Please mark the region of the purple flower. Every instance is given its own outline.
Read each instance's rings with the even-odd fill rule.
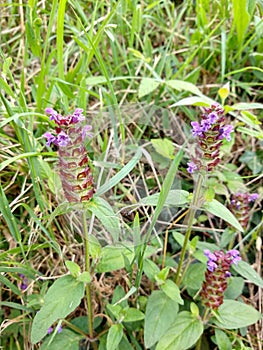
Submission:
[[[200,127],[199,123],[194,121],[195,122],[191,122],[192,128],[192,135],[195,136],[201,136],[202,138],[203,134],[203,130],[201,126]]]
[[[258,193],[253,193],[249,195],[249,202],[253,202],[256,201],[259,197]]]
[[[93,135],[93,134],[89,132],[92,128],[92,126],[90,125],[86,125],[83,127],[82,134],[82,140],[84,140],[87,136],[91,138]]]
[[[225,254],[230,256],[232,260],[231,259],[231,264],[235,264],[235,266],[238,262],[239,260],[240,262],[241,258],[239,255],[239,251],[234,249],[232,250],[230,250]]]
[[[57,144],[56,143],[57,138],[52,134],[49,132],[47,132],[43,134],[43,137],[47,138],[47,140],[46,145],[49,146],[51,145],[51,143]]]
[[[197,165],[193,162],[188,162],[187,164],[188,166],[187,170],[190,174],[194,173],[194,170],[195,172],[198,168]]]
[[[206,119],[203,119],[201,122],[201,127],[203,128],[201,128],[203,132],[207,132],[211,127],[212,122],[211,124],[210,120]]]
[[[218,115],[214,112],[213,112],[209,114],[208,114],[207,118],[210,124],[214,124],[217,120],[218,119]]]
[[[47,331],[47,334],[50,335],[53,331],[53,327],[49,327]],[[63,329],[62,326],[63,325],[60,325],[57,330],[57,333],[61,333]]]
[[[71,141],[68,135],[63,131],[61,131],[57,136],[56,140],[56,144],[61,147],[66,147],[70,142]]]
[[[219,266],[214,262],[210,260],[207,262],[207,269],[212,272]]]
[[[19,274],[19,276],[22,280],[20,284],[19,283],[19,288],[23,291],[27,289],[28,285],[28,280],[25,276],[24,274]]]
[[[225,126],[221,128],[220,127],[219,134],[220,132],[219,139],[227,138],[226,139],[228,140],[226,141],[231,141],[231,136],[230,134],[233,130],[233,126],[231,125],[227,125]]]

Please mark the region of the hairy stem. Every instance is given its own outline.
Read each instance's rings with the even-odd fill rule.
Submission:
[[[185,256],[192,229],[192,227],[194,220],[195,214],[197,210],[198,207],[197,207],[200,197],[201,190],[203,181],[203,176],[199,173],[197,180],[197,184],[193,194],[193,197],[189,212],[187,228],[183,245],[179,261],[175,279],[175,284],[179,285],[181,281],[182,269]]]

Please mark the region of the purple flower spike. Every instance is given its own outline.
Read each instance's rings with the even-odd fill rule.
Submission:
[[[238,192],[236,193],[231,195],[229,208],[236,217],[242,226],[242,227],[246,229],[249,223],[249,219],[251,218],[251,203],[255,201],[259,198],[259,195],[256,193],[249,194],[249,192]]]
[[[53,108],[47,108],[46,113],[50,115],[50,120],[54,120],[56,125],[55,130],[56,135],[55,136],[51,133],[47,132],[43,135],[47,140],[48,147],[52,143],[58,146],[58,150],[60,171],[60,176],[65,197],[68,201],[72,203],[88,201],[92,198],[95,191],[93,182],[93,178],[89,164],[89,158],[85,146],[83,142],[86,136],[92,137],[91,129],[92,129],[91,125],[84,125],[82,123],[85,119],[82,108],[76,108],[73,114],[65,115],[58,114]]]
[[[223,303],[224,293],[227,288],[228,284],[228,279],[231,275],[230,270],[231,265],[236,263],[241,260],[239,255],[239,251],[233,249],[225,253],[221,250],[211,252],[207,249],[208,250],[204,250],[204,254],[208,259],[207,265],[207,269],[205,275],[205,280],[202,285],[202,289],[200,293],[201,298],[204,305],[214,310],[217,310],[219,306]]]
[[[53,329],[52,327],[49,327],[47,331],[47,334],[51,335],[50,334],[52,333]]]
[[[233,127],[230,125],[225,125],[225,121],[224,110],[219,104],[214,104],[209,107],[203,109],[205,113],[201,115],[201,119],[199,123],[198,121],[191,122],[192,130],[192,135],[196,137],[197,141],[196,147],[191,159],[197,166],[198,164],[198,169],[194,169],[190,166],[188,170],[191,174],[196,170],[200,171],[209,172],[213,171],[220,162],[220,148],[222,144],[222,141],[225,137],[229,142],[231,139],[231,132],[233,131]]]

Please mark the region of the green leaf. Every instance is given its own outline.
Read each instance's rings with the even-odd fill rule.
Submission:
[[[161,290],[170,298],[175,301],[179,304],[183,305],[184,303],[184,302],[180,295],[180,290],[178,286],[171,280],[166,280],[165,283],[160,286]]]
[[[178,91],[188,91],[198,96],[203,96],[202,92],[193,84],[189,82],[181,80],[168,80],[167,82],[166,80],[166,85]]]
[[[242,303],[238,301],[230,300],[224,300],[224,303],[219,307],[218,311],[219,312],[215,315],[217,319],[213,322],[218,326],[227,329],[235,329],[248,326],[257,322],[262,317],[260,313],[255,309],[249,305]]]
[[[198,318],[194,316],[188,311],[183,311],[177,315],[175,322],[172,323],[169,328],[161,338],[157,345],[156,350],[172,350],[177,349],[184,350],[188,349],[194,345],[202,334],[203,332],[203,326],[202,321]]]
[[[123,321],[126,322],[133,322],[141,320],[143,320],[145,316],[144,313],[139,310],[131,307],[126,310],[125,315]]]
[[[110,327],[107,337],[107,341],[106,348],[108,350],[116,350],[123,336],[123,326],[120,324],[114,324],[114,325]]]
[[[63,329],[61,333],[55,335],[51,343],[51,336],[46,337],[43,343],[40,348],[40,350],[60,350],[64,349],[71,350],[79,350],[79,341],[84,337],[68,329]]]
[[[205,96],[191,96],[193,97],[188,97],[180,100],[171,106],[171,107],[182,106],[194,105],[195,106],[203,106],[207,107],[213,103],[215,102]]]
[[[80,273],[80,271],[81,271],[79,266],[74,262],[70,261],[67,260],[65,263],[66,266],[69,271],[70,272],[72,276],[76,278]]]
[[[92,201],[88,202],[87,207],[100,221],[105,228],[111,235],[114,242],[117,242],[119,238],[121,232],[120,229],[120,221],[118,217],[114,212],[112,208],[108,202],[102,198],[100,197],[94,197]]]
[[[171,299],[164,293],[161,291],[154,291],[149,298],[147,302],[145,318],[145,324],[144,335],[145,347],[148,348],[152,347],[160,338],[161,336],[165,335],[168,328],[175,320],[177,316],[177,313],[179,308],[178,303]]]
[[[149,94],[158,88],[160,82],[156,81],[156,79],[150,78],[143,78],[139,86],[138,94],[139,98],[141,98]]]
[[[145,274],[151,281],[155,281],[155,276],[159,274],[160,270],[158,266],[150,259],[146,259],[144,260],[143,269]]]
[[[126,256],[131,262],[134,256],[133,250],[132,246],[130,249],[120,246],[107,246],[102,248],[99,262],[96,267],[96,272],[109,272],[123,268],[125,264],[123,256]]]
[[[183,205],[187,203],[189,203],[189,192],[188,192],[184,190],[170,190],[167,196],[165,201],[164,206],[176,206]],[[144,205],[158,206],[157,205],[160,195],[160,193],[155,193],[155,194],[142,198],[142,199],[139,203],[139,204]]]
[[[201,287],[202,283],[204,279],[206,268],[206,264],[200,263],[195,263],[188,266],[188,267],[183,280],[183,285],[194,290],[199,290]]]
[[[258,287],[263,288],[263,280],[257,272],[246,262],[241,260],[242,261],[239,261],[237,265],[232,265],[232,268],[239,274],[247,280],[253,283],[258,286]]]
[[[103,84],[107,83],[107,79],[103,76],[94,76],[92,77],[88,77],[86,80],[86,84],[89,85],[93,86],[101,84]]]
[[[244,110],[259,109],[263,109],[263,103],[255,103],[257,102],[250,103],[246,103],[240,102],[242,103],[238,103],[231,106],[232,108],[232,110]],[[235,0],[237,1],[239,0]]]
[[[174,152],[175,148],[172,141],[168,139],[164,138],[165,139],[152,139],[151,142],[156,152],[160,154],[164,157],[170,159],[173,157]]]
[[[229,280],[228,286],[224,294],[224,297],[227,299],[235,299],[239,297],[242,293],[244,286],[244,279],[240,277],[231,277],[230,282]]]
[[[77,278],[77,281],[86,283],[90,283],[91,281],[91,277],[89,272],[87,271],[82,272]]]
[[[238,45],[240,46],[244,43],[243,42],[250,20],[250,16],[247,10],[247,0],[232,0],[233,6],[233,11],[234,21],[233,21],[236,28]]]
[[[222,219],[227,222],[235,228],[241,232],[243,232],[243,228],[242,227],[238,221],[228,208],[227,208],[217,200],[213,199],[211,202],[207,202],[203,205],[204,209],[208,211],[210,213]]]
[[[218,347],[219,350],[232,350],[232,344],[230,340],[226,334],[226,333],[219,329],[215,329],[215,335],[216,343]]]
[[[48,291],[44,298],[44,304],[36,315],[33,321],[31,333],[31,341],[34,345],[41,340],[47,333],[48,328],[59,319],[63,319],[74,310],[80,303],[84,295],[84,283],[79,282],[74,278],[70,274],[62,277],[55,281]]]

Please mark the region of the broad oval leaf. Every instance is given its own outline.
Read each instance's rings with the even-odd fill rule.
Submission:
[[[239,261],[237,265],[232,265],[232,268],[239,274],[249,281],[253,283],[261,288],[263,288],[263,281],[259,274],[246,262],[241,260],[242,261]]]
[[[33,321],[31,333],[31,341],[34,345],[41,340],[47,333],[48,328],[59,319],[63,319],[74,310],[80,303],[84,295],[84,283],[77,281],[74,277],[70,275],[66,275],[61,277],[55,281],[48,291],[44,298],[44,304],[36,315]]]
[[[123,326],[120,324],[115,324],[110,327],[107,337],[106,349],[109,350],[116,350],[123,336]]]
[[[160,83],[156,79],[150,78],[143,78],[140,83],[139,88],[138,94],[139,98],[140,98],[149,94],[158,88],[158,87]]]
[[[165,294],[170,298],[175,301],[179,304],[183,305],[184,303],[184,302],[180,295],[180,290],[178,286],[171,280],[167,279],[160,287]]]
[[[84,337],[68,329],[63,329],[61,333],[55,335],[51,343],[51,335],[45,338],[44,342],[43,343],[40,348],[40,350],[59,350],[63,349],[72,350],[79,350],[79,341]]]
[[[99,262],[96,266],[96,272],[109,272],[123,268],[125,265],[124,256],[128,258],[131,262],[134,257],[133,247],[127,248],[126,248],[122,246],[107,246],[102,248]]]
[[[214,322],[214,324],[220,327],[227,329],[235,329],[245,327],[255,323],[262,318],[260,313],[255,309],[249,305],[233,300],[224,300],[224,302],[219,308],[216,317],[217,318]]]
[[[223,220],[227,222],[241,232],[243,232],[243,228],[242,227],[238,221],[228,208],[218,201],[214,199],[212,201],[204,203],[203,208],[212,214],[223,219]]]
[[[183,311],[177,315],[175,322],[173,323],[165,333],[160,340],[157,345],[156,350],[173,350],[177,349],[184,350],[191,348],[197,341],[202,334],[204,328],[201,320],[189,312],[187,311]]]
[[[226,333],[222,331],[219,329],[215,329],[215,335],[216,343],[218,347],[219,350],[232,350],[232,344]]]
[[[150,348],[164,335],[165,335],[168,328],[175,320],[177,316],[177,313],[179,308],[178,303],[168,297],[164,292],[160,291],[154,291],[149,298],[146,307],[145,322],[144,339],[146,348]]]

